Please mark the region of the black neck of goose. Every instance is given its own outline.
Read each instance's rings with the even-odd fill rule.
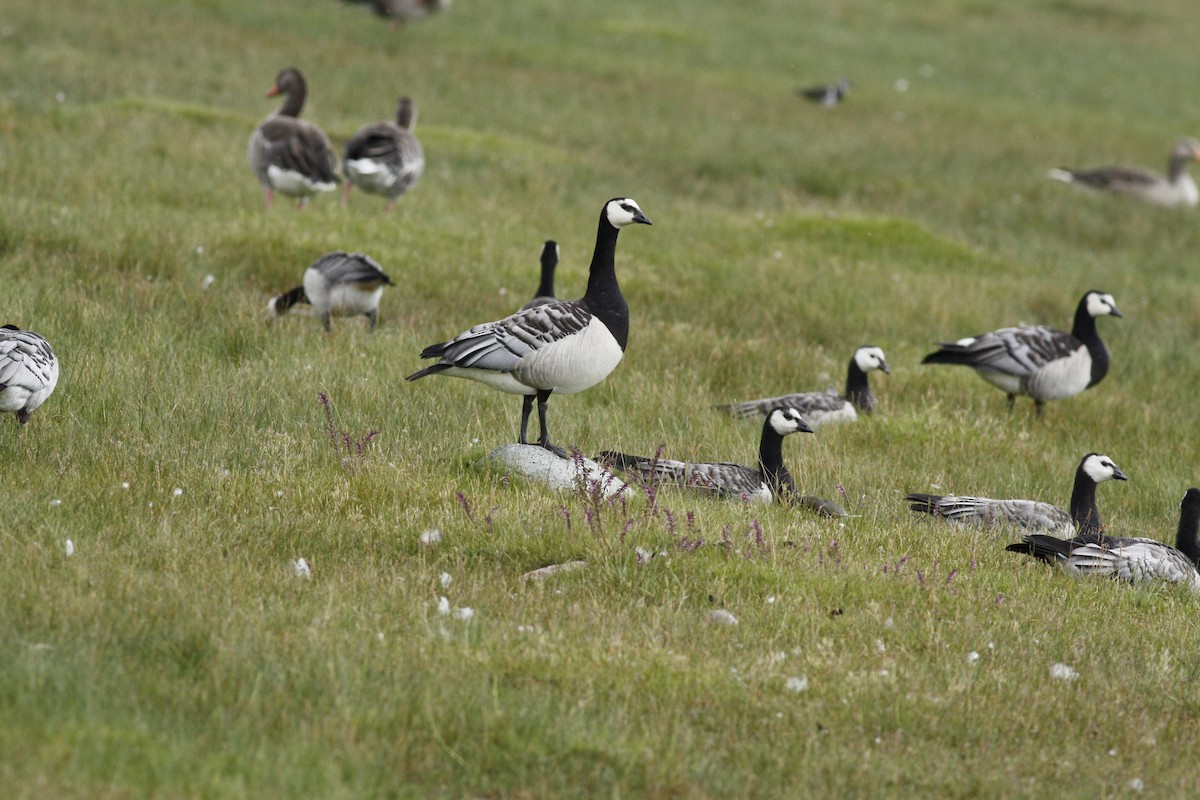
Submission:
[[[587,289],[582,299],[587,308],[603,323],[624,351],[628,342],[629,320],[628,305],[620,290],[615,271],[615,251],[619,230],[608,221],[606,213],[602,211],[600,218],[594,252],[590,267]]]
[[[874,412],[876,405],[875,398],[871,390],[867,373],[858,367],[856,359],[852,358],[849,364],[845,392],[845,396],[855,408],[866,413]]]
[[[1074,485],[1071,497],[1070,510],[1071,518],[1076,527],[1075,536],[1098,533],[1103,530],[1103,524],[1096,501],[1096,492],[1097,484],[1081,467],[1076,473]]]
[[[409,131],[414,127],[416,114],[414,105],[406,99],[401,101],[398,107],[396,120],[398,126]]]
[[[291,117],[295,118],[300,116],[306,97],[306,88],[302,83],[295,86],[289,90],[283,103],[277,113],[277,116]]]
[[[552,259],[544,258],[541,265],[541,273],[540,282],[535,295],[537,297],[555,297],[555,292],[554,280],[556,264]]]
[[[1087,347],[1091,358],[1091,374],[1088,388],[1100,382],[1107,374],[1109,367],[1109,355],[1105,345],[1099,337],[1095,318],[1087,311],[1087,301],[1085,297],[1077,308],[1071,333]]]
[[[764,425],[760,443],[759,462],[759,471],[771,490],[776,500],[788,493],[797,494],[798,490],[793,478],[782,459],[782,444],[784,437],[775,431],[768,418]]]
[[[1200,503],[1185,501],[1181,508],[1180,520],[1177,532],[1176,547],[1181,552],[1196,566],[1200,568],[1200,525]]]

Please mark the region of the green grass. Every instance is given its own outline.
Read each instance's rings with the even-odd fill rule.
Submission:
[[[1195,598],[1182,589],[1077,581],[1003,551],[1013,532],[949,530],[906,511],[905,491],[943,489],[1067,502],[1073,466],[1092,449],[1112,456],[1132,481],[1099,490],[1111,530],[1171,539],[1182,492],[1197,483],[1195,400],[1200,391],[1199,218],[1067,190],[1043,177],[1048,166],[1124,162],[1161,168],[1172,140],[1195,131],[1193,5],[1182,0],[879,3],[467,1],[401,32],[331,0],[290,3],[10,0],[0,18],[0,320],[38,329],[52,341],[64,369],[58,390],[20,435],[0,419],[5,506],[0,538],[0,779],[9,798],[250,797],[1091,797],[1195,795],[1200,634]],[[404,381],[425,345],[517,308],[536,287],[539,243],[561,242],[560,292],[581,293],[600,205],[615,194],[635,197],[655,224],[622,234],[617,265],[634,319],[623,365],[600,387],[550,403],[556,441],[581,447],[744,461],[755,456],[757,429],[713,412],[720,402],[839,383],[856,344],[882,345],[894,371],[874,381],[883,408],[872,419],[787,441],[785,455],[805,491],[841,499],[856,516],[843,522],[668,494],[611,505],[546,489],[476,466],[480,456],[515,437],[519,400],[461,380]],[[415,96],[429,165],[422,183],[386,217],[379,197],[319,198],[303,213],[282,202],[268,213],[244,159],[247,135],[275,106],[263,97],[277,69],[295,62],[309,75],[309,116],[340,142],[362,124],[390,116],[399,93]],[[1126,319],[1100,321],[1114,367],[1102,385],[1035,418],[1027,401],[1007,416],[1003,396],[963,370],[919,366],[932,342],[1022,321],[1065,327],[1088,288],[1112,291]],[[357,321],[265,320],[264,305],[318,256],[337,247],[369,252],[394,276],[373,335]],[[845,74],[856,82],[848,103],[825,111],[795,98],[795,87]],[[319,392],[331,397],[334,429],[356,440],[380,432],[359,457],[331,443]],[[587,568],[532,582],[523,573],[576,558]],[[437,613],[439,596],[475,614],[468,622]],[[1071,683],[1049,678],[1058,661],[1079,671]],[[735,628],[708,621],[718,607],[741,620]],[[297,557],[311,563],[311,581],[293,575]]]

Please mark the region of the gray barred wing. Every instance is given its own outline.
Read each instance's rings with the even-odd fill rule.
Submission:
[[[506,372],[516,369],[524,358],[553,343],[578,333],[586,327],[592,318],[591,312],[579,301],[559,301],[523,311],[500,320],[476,326],[447,343],[428,348],[422,354],[423,358],[440,356],[443,362],[462,368],[472,368]]]

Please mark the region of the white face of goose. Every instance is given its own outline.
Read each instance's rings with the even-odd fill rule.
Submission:
[[[1111,315],[1117,317],[1122,316],[1117,307],[1114,299],[1111,294],[1096,292],[1089,292],[1087,296],[1087,309],[1090,316],[1095,317],[1106,315]]]
[[[1088,454],[1081,465],[1084,472],[1096,483],[1112,480],[1128,480],[1128,478],[1109,457],[1098,454]]]
[[[864,346],[857,349],[854,357],[856,365],[865,373],[875,370],[879,370],[887,374],[891,374],[886,361],[884,353],[881,348],[873,346]]]
[[[798,432],[813,432],[812,428],[803,418],[797,409],[787,406],[781,406],[772,410],[768,418],[768,422],[773,430],[780,436],[784,436]]]
[[[650,220],[646,217],[636,202],[630,198],[615,198],[607,203],[605,209],[606,217],[610,224],[619,229],[631,223],[652,224]]]

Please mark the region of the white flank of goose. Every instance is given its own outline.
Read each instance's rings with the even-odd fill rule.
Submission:
[[[422,176],[425,165],[423,148],[414,134],[416,119],[416,108],[410,97],[400,97],[395,122],[386,122],[363,126],[345,145],[343,164],[347,179],[344,198],[347,202],[353,185],[365,191],[387,197],[385,211],[391,209],[398,198],[414,186]]]
[[[428,375],[441,374],[479,381],[503,392],[524,395],[518,443],[527,443],[528,424],[535,396],[537,400],[540,431],[538,444],[564,456],[565,452],[551,443],[546,421],[547,401],[553,392],[572,394],[590,388],[608,376],[621,360],[628,342],[629,312],[615,275],[615,249],[620,229],[633,223],[652,224],[634,200],[616,197],[605,204],[600,214],[596,241],[586,293],[578,300],[552,302],[474,327],[452,339],[423,349],[421,358],[438,358],[439,362],[405,377],[410,382]]]
[[[1099,483],[1110,480],[1129,480],[1109,457],[1089,452],[1076,468],[1069,512],[1048,503],[1025,499],[995,499],[984,497],[909,493],[906,498],[912,511],[926,513],[953,522],[988,527],[998,524],[1010,524],[1026,530],[1042,530],[1060,537],[1097,533],[1104,528],[1096,500],[1096,488]]]
[[[941,349],[924,357],[924,364],[955,364],[971,367],[982,379],[1006,392],[1010,412],[1017,394],[1033,397],[1039,417],[1046,402],[1071,397],[1099,383],[1109,371],[1109,354],[1097,331],[1095,318],[1106,315],[1121,317],[1112,295],[1093,290],[1086,293],[1078,303],[1071,333],[1043,326],[1027,326],[1006,328],[940,345]]]
[[[23,330],[13,325],[4,325],[0,330],[0,412],[13,412],[20,427],[29,421],[30,416],[53,392],[59,377],[58,359],[46,339],[33,331]]]
[[[521,312],[539,306],[555,302],[559,299],[555,295],[555,273],[559,258],[559,246],[555,241],[549,240],[544,243],[540,258],[541,269],[540,282],[533,298],[521,307]]]
[[[263,188],[267,207],[272,205],[275,191],[288,196],[299,198],[299,204],[303,207],[311,195],[336,189],[341,180],[337,173],[337,159],[329,139],[319,127],[298,118],[306,100],[307,84],[303,74],[296,67],[288,67],[279,72],[267,97],[285,95],[285,101],[277,112],[263,122],[253,132],[248,143],[248,158],[252,169]]]
[[[780,405],[788,405],[799,410],[807,421],[814,429],[830,422],[857,420],[859,410],[867,415],[875,410],[877,403],[869,384],[868,375],[871,371],[879,370],[886,374],[890,373],[883,350],[874,346],[862,346],[857,349],[849,363],[844,395],[833,391],[797,393],[737,403],[721,407],[734,417],[744,418],[766,414],[773,408]]]
[[[847,96],[852,85],[849,79],[842,77],[838,83],[818,85],[798,90],[798,94],[804,98],[825,107],[832,107],[843,101]]]
[[[1163,175],[1147,169],[1120,166],[1089,169],[1075,169],[1057,168],[1049,171],[1049,177],[1070,184],[1130,196],[1155,205],[1166,207],[1195,207],[1200,201],[1200,193],[1194,180],[1187,172],[1189,162],[1200,159],[1200,143],[1190,137],[1176,142],[1169,156],[1167,174]]]
[[[1137,583],[1152,581],[1162,581],[1187,584],[1193,591],[1200,591],[1200,574],[1197,570],[1200,548],[1198,533],[1200,526],[1200,489],[1190,487],[1182,500],[1175,548],[1151,538],[1109,536],[1096,533],[1065,540],[1039,535],[1026,536],[1023,542],[1010,545],[1005,550],[1027,554],[1058,567],[1075,576],[1096,575]]]
[[[371,330],[376,326],[380,299],[384,286],[395,285],[378,263],[365,254],[336,251],[320,257],[307,268],[303,276],[303,285],[272,298],[268,304],[268,310],[274,317],[286,313],[298,304],[311,304],[321,318],[326,330],[331,330],[331,317],[336,316],[351,316],[364,315],[369,319]]]

